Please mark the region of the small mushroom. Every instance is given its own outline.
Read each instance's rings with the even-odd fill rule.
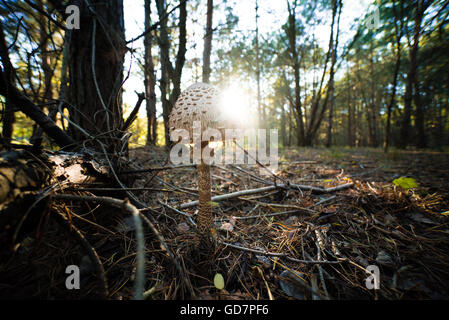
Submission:
[[[200,121],[202,130],[203,131],[209,128],[223,130],[224,123],[216,121],[220,113],[219,108],[219,93],[213,86],[203,83],[196,83],[189,87],[181,94],[172,111],[169,118],[169,129],[184,129],[188,131],[191,137],[193,137],[193,121]],[[210,165],[206,163],[201,158],[201,162],[197,165],[198,179],[199,202],[197,226],[197,234],[199,242],[203,244],[211,244],[211,231],[213,227],[213,219],[211,197],[211,186]],[[201,142],[201,154],[203,154],[203,149],[208,146],[208,141]],[[179,102],[183,100],[184,108]],[[209,94],[204,94],[205,91]],[[189,106],[186,109],[185,105]]]

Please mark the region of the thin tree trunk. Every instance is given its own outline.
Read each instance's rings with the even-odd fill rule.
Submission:
[[[329,99],[329,85],[320,113],[318,114],[320,107],[322,92],[324,81],[327,71],[327,66],[332,54],[332,49],[334,45],[334,29],[335,23],[337,16],[337,6],[335,2],[333,2],[333,8],[331,28],[330,36],[329,41],[329,48],[327,53],[319,88],[315,98],[312,102],[309,124],[305,138],[305,146],[311,146],[318,130],[322,122],[325,112],[327,108],[327,104]],[[338,20],[340,20],[341,10],[341,1],[339,1],[340,7]],[[337,27],[337,35],[338,37],[339,27]],[[335,69],[335,65],[330,67]],[[332,70],[331,74],[335,73]]]
[[[155,89],[156,79],[153,60],[152,51],[152,41],[153,35],[150,31],[149,33],[145,34],[144,40],[145,54],[145,64],[144,69],[145,79],[144,81],[146,98],[147,124],[147,136],[146,145],[154,145],[157,140],[157,135],[156,131],[157,127],[156,108],[156,98]],[[151,25],[151,0],[145,0],[145,29],[148,29]]]
[[[370,43],[370,60],[369,58],[370,66],[370,92],[371,94],[369,106],[371,108],[367,111],[371,113],[371,133],[370,144],[373,148],[378,146],[378,142],[377,123],[378,114],[376,106],[376,88],[375,84],[374,65],[374,51],[373,46],[371,41]]]
[[[170,50],[170,43],[167,31],[167,19],[165,19],[166,11],[166,4],[165,0],[156,0],[158,14],[161,21],[160,28],[160,37],[158,38],[161,58],[161,76],[160,85],[163,114],[166,146],[170,146],[170,139],[168,122],[169,120],[169,115],[181,91],[181,82],[182,70],[185,62],[186,44],[186,22],[187,16],[186,5],[186,1],[182,1],[179,7],[179,38],[178,49],[174,68],[171,62],[169,54]],[[173,88],[168,96],[170,80]]]
[[[415,97],[413,92],[414,88],[419,88],[415,83],[417,80],[417,72],[418,62],[417,62],[419,47],[419,41],[422,28],[421,24],[424,16],[424,13],[430,3],[430,2],[425,3],[424,0],[418,0],[415,5],[415,23],[413,37],[413,44],[410,49],[410,67],[407,76],[407,80],[406,91],[404,97],[404,110],[400,135],[400,146],[404,148],[409,144],[410,136],[410,123],[412,111],[412,101],[414,97],[417,113],[416,125],[418,131],[417,146],[425,145],[425,141],[423,121],[423,115],[421,102],[415,91]]]
[[[38,15],[39,33],[39,43],[41,62],[41,67],[43,72],[44,78],[44,90],[43,99],[38,99],[39,103],[44,103],[48,102],[53,99],[53,92],[52,79],[55,71],[51,67],[51,58],[48,52],[48,41],[50,36],[47,32],[47,21],[45,17],[41,15]],[[34,143],[41,139],[43,133],[42,129],[35,124],[33,127],[33,132],[29,142]],[[43,0],[37,1],[37,5],[40,9],[40,10],[44,11],[44,5]],[[49,115],[52,120],[55,121],[56,115],[55,110],[50,110]]]
[[[283,103],[281,106],[281,129],[282,143],[283,147],[285,147],[287,143],[286,130],[286,122],[285,107]]]
[[[329,92],[330,100],[329,113],[329,117],[327,137],[327,141],[326,145],[329,149],[332,143],[332,133],[333,117],[335,101],[335,82],[334,84],[335,66],[337,57],[338,35],[338,30],[337,32],[337,36],[332,42],[332,52],[331,65],[329,85]],[[335,14],[337,9],[337,0],[332,0],[333,10],[333,14]],[[339,27],[339,21],[337,24],[337,30]]]
[[[255,18],[256,28],[255,41],[256,63],[256,72],[257,94],[257,107],[258,115],[259,127],[265,127],[265,120],[264,113],[262,110],[261,101],[261,97],[260,72],[261,74],[260,67],[259,42],[259,26],[258,21],[259,17],[258,12],[259,7],[258,4],[258,0],[256,0],[255,3]]]
[[[301,99],[300,92],[300,69],[299,58],[296,41],[297,32],[296,27],[296,19],[295,15],[296,7],[296,1],[294,1],[293,9],[290,7],[290,3],[287,0],[289,14],[288,21],[289,21],[288,26],[287,34],[289,41],[289,49],[293,63],[293,67],[295,82],[295,96],[294,107],[296,112],[297,124],[297,142],[298,146],[304,145],[304,138],[305,134]]]
[[[395,34],[396,56],[396,60],[394,72],[393,74],[392,91],[390,98],[390,101],[387,107],[387,116],[385,134],[385,139],[384,152],[388,152],[388,149],[390,145],[391,118],[392,111],[395,106],[396,102],[395,103],[396,95],[398,78],[401,62],[401,51],[402,47],[401,45],[401,41],[403,34],[403,0],[401,0],[401,15],[399,19],[396,7],[396,1],[393,1],[393,10],[395,17]],[[398,27],[398,22],[399,20],[400,24]]]
[[[210,62],[212,46],[212,42],[213,32],[212,28],[213,18],[213,0],[207,0],[207,22],[206,31],[204,39],[203,63],[202,80],[205,83],[209,83],[210,79],[209,80],[211,71]]]
[[[348,108],[347,125],[347,142],[348,146],[352,147],[354,142],[354,137],[353,139],[354,134],[353,131],[354,123],[354,117],[353,104],[351,101],[351,89],[350,72],[349,67],[348,65],[347,76],[347,104]]]
[[[9,145],[11,143],[13,135],[13,127],[15,120],[14,106],[11,102],[9,98],[5,95],[6,99],[5,104],[4,114],[2,116],[2,141],[5,145]],[[1,49],[0,53],[2,58],[3,70],[2,74],[0,74],[0,77],[4,77],[4,79],[0,79],[10,83],[12,85],[14,85],[14,70],[12,66],[9,61],[9,57],[8,55],[4,32],[2,24],[0,24],[0,49]]]

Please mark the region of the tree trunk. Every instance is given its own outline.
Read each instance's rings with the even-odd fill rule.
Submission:
[[[401,51],[402,47],[401,45],[401,41],[403,34],[403,15],[402,17],[403,9],[403,0],[401,0],[401,15],[399,19],[396,7],[396,1],[393,1],[393,10],[395,17],[395,31],[393,49],[396,45],[396,60],[395,67],[393,75],[392,88],[392,92],[390,97],[390,101],[387,107],[387,114],[385,134],[385,139],[384,152],[388,152],[388,149],[390,145],[391,118],[392,111],[396,104],[395,100],[396,96],[398,78],[401,62]],[[400,25],[398,25],[398,21],[400,21]]]
[[[170,145],[169,125],[168,125],[170,112],[178,97],[181,92],[181,79],[183,67],[185,62],[186,44],[186,22],[187,16],[186,5],[186,1],[181,2],[179,9],[180,10],[179,19],[179,38],[178,49],[174,68],[170,60],[170,43],[167,31],[166,6],[165,0],[156,0],[158,14],[161,21],[160,28],[160,37],[158,38],[161,58],[161,76],[160,85],[163,114],[166,146]],[[173,88],[168,96],[170,80]]]
[[[329,85],[329,94],[330,98],[329,115],[328,129],[326,146],[329,148],[332,143],[332,133],[333,117],[335,101],[335,85],[334,81],[335,71],[335,67],[337,56],[339,27],[340,14],[339,16],[337,26],[337,34],[335,38],[332,42],[332,52],[331,65]],[[332,5],[333,3],[333,14],[335,15],[337,8],[337,1],[333,0]],[[340,11],[341,13],[341,6]]]
[[[415,5],[415,23],[413,37],[413,44],[410,48],[410,65],[407,77],[406,91],[404,97],[404,110],[400,135],[400,145],[403,149],[409,144],[410,136],[410,123],[412,111],[412,101],[414,97],[417,113],[416,125],[418,130],[417,146],[425,145],[425,141],[423,121],[423,114],[420,100],[415,89],[415,97],[413,92],[414,88],[419,88],[416,84],[417,80],[417,75],[419,42],[422,26],[421,26],[425,11],[430,3],[424,3],[424,0],[418,0]]]
[[[335,21],[337,17],[337,9],[340,4],[340,8],[338,16],[338,21],[340,20],[341,10],[342,6],[340,0],[337,5],[336,0],[333,0],[332,16],[331,29],[329,41],[329,48],[327,53],[319,88],[314,100],[312,102],[309,124],[307,131],[305,135],[304,145],[308,146],[312,145],[318,130],[322,122],[325,112],[327,108],[327,104],[329,99],[329,82],[328,85],[328,89],[323,103],[320,111],[318,114],[321,104],[322,89],[323,87],[324,81],[327,71],[327,66],[332,54],[332,49],[334,45],[334,34]],[[337,30],[337,37],[338,38],[339,29],[339,24],[338,22]],[[335,65],[330,67],[335,69]],[[333,74],[334,70],[330,73]],[[338,43],[338,39],[335,42]],[[335,48],[338,48],[337,44]]]
[[[156,98],[155,89],[156,79],[153,60],[152,53],[152,40],[153,36],[152,32],[148,32],[150,33],[145,34],[144,41],[145,54],[144,61],[145,59],[144,72],[145,80],[144,80],[146,99],[147,123],[147,134],[146,145],[154,145],[157,139],[157,135],[156,131],[157,129],[156,106]],[[151,0],[145,0],[145,30],[151,27]]]
[[[207,0],[207,22],[205,35],[204,40],[203,62],[202,81],[205,83],[209,83],[211,70],[210,64],[210,60],[212,47],[212,40],[213,32],[212,28],[213,18],[213,0]]]
[[[6,95],[7,90],[5,90],[5,97],[6,97],[4,113],[2,116],[2,141],[5,145],[9,145],[11,143],[13,134],[13,126],[15,119],[14,107],[10,100]],[[4,79],[0,79],[4,82],[10,83],[12,86],[14,83],[14,70],[9,60],[5,38],[5,36],[2,24],[0,24],[0,47],[3,67],[3,71],[0,76]]]
[[[123,0],[111,0],[106,2],[101,0],[90,0],[91,8],[83,1],[79,1],[80,13],[80,21],[81,29],[72,31],[69,47],[69,94],[71,103],[69,107],[70,118],[72,122],[69,126],[69,130],[77,142],[88,138],[79,127],[92,136],[106,133],[119,128],[123,125],[122,111],[121,88],[123,80],[123,69],[124,57],[126,50],[124,32]],[[114,147],[118,140],[111,137],[106,140],[108,146]]]
[[[47,20],[43,15],[38,15],[37,21],[40,29],[39,32],[39,43],[41,62],[41,67],[43,72],[44,78],[44,90],[43,99],[38,98],[39,103],[45,103],[51,101],[53,98],[53,88],[52,81],[54,73],[54,70],[51,66],[51,56],[48,51],[48,41],[52,35],[47,33],[51,30],[47,30]],[[42,138],[42,129],[35,124],[33,127],[33,132],[29,142],[33,143],[33,144]],[[56,120],[56,108],[54,105],[50,105],[49,110],[49,115],[51,120],[54,121]],[[43,0],[39,0],[37,3],[38,8],[43,11],[45,10]]]
[[[374,51],[373,46],[371,41],[370,43],[370,61],[369,59],[370,65],[370,89],[371,97],[369,105],[369,109],[367,112],[371,113],[371,124],[370,126],[371,130],[370,145],[375,148],[378,146],[378,137],[377,122],[378,114],[376,106],[376,87],[375,83],[374,64]]]
[[[348,146],[352,147],[354,144],[354,106],[352,102],[351,101],[351,85],[349,67],[348,65],[347,76],[347,104],[348,108],[347,125],[347,142]]]
[[[261,100],[261,91],[260,76],[261,72],[260,67],[259,41],[259,18],[258,11],[259,7],[258,5],[258,1],[256,0],[255,5],[255,17],[256,29],[255,40],[256,62],[256,72],[257,94],[257,101],[258,121],[259,127],[264,128],[265,128],[266,124],[266,120],[265,113],[262,109]]]
[[[286,127],[286,122],[285,107],[283,103],[281,106],[281,131],[282,141],[282,145],[284,148],[287,144]]]
[[[300,93],[300,68],[299,57],[296,42],[297,31],[296,28],[296,19],[295,15],[296,7],[296,0],[292,9],[290,5],[288,1],[288,8],[289,14],[288,19],[289,23],[288,24],[287,34],[289,41],[289,50],[291,55],[291,59],[293,63],[292,67],[293,67],[295,82],[295,86],[294,93],[295,91],[294,108],[296,113],[297,123],[297,142],[298,146],[304,145],[304,135],[305,137],[303,114],[302,109],[302,105]]]

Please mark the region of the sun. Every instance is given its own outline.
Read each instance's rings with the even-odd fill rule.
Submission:
[[[220,108],[222,113],[225,118],[239,125],[239,127],[248,127],[249,123],[253,121],[249,109],[249,98],[248,94],[244,91],[242,87],[238,86],[237,84],[233,84],[227,88],[222,91],[220,101]]]

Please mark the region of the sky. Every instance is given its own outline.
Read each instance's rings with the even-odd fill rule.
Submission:
[[[259,32],[263,37],[263,34],[280,29],[287,19],[287,8],[286,1],[278,0],[259,0]],[[355,33],[355,29],[351,30],[351,28],[354,24],[355,19],[365,16],[366,12],[373,7],[370,0],[343,0],[343,6],[341,18],[341,33],[340,40],[343,44],[348,42],[352,38]],[[137,36],[144,30],[144,15],[143,0],[124,0],[126,37],[128,40]],[[126,72],[130,72],[129,78],[124,85],[125,91],[123,97],[124,102],[133,107],[138,99],[134,91],[140,92],[144,92],[143,78],[137,74],[139,68],[136,59],[130,59],[129,52],[126,57],[125,66]],[[233,14],[239,17],[239,22],[237,28],[240,32],[250,32],[255,29],[255,0],[235,0],[233,7]],[[187,29],[190,36],[194,37],[199,40],[193,42],[198,45],[193,49],[188,47],[186,58],[189,59],[193,57],[201,58],[203,45],[202,40],[206,18],[205,14],[206,10],[206,0],[202,0],[200,4],[204,13],[200,15],[196,23],[188,19],[188,25]],[[315,37],[323,48],[327,48],[330,34],[330,20],[325,22],[324,24],[315,28]],[[214,14],[214,27],[219,19],[223,17],[216,7]],[[143,38],[133,43],[133,48],[143,48]],[[139,115],[145,117],[145,108],[141,108]],[[191,83],[182,83],[182,90]],[[214,4],[218,5],[222,2],[216,0]]]

